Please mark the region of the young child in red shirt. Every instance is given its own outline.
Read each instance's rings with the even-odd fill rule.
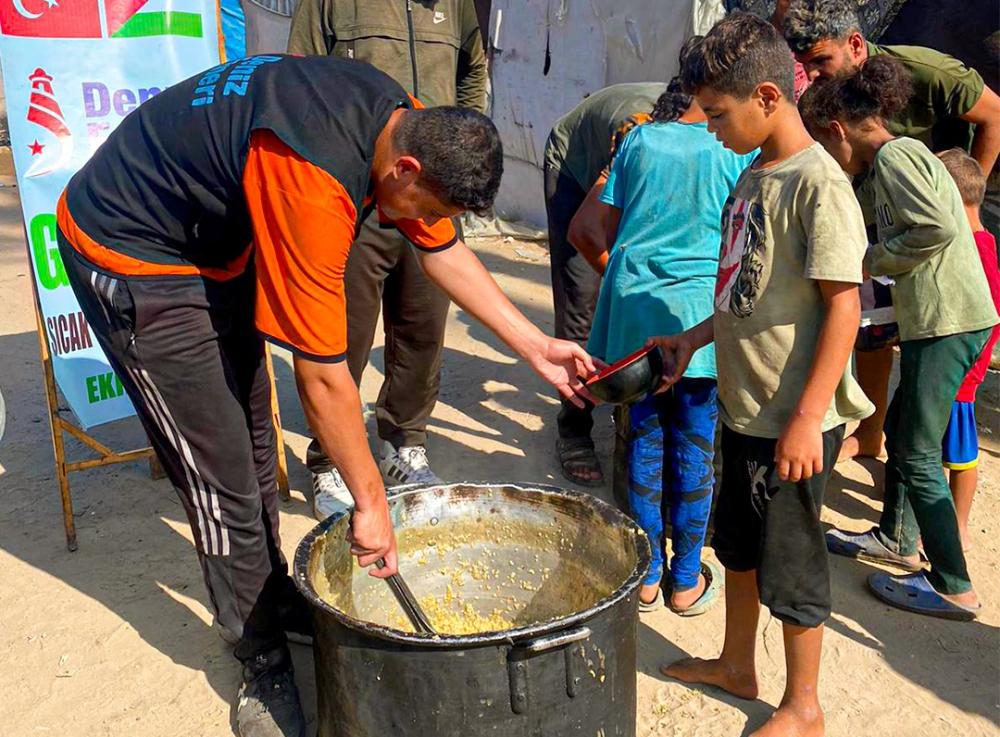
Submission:
[[[976,390],[984,381],[994,347],[1000,337],[1000,324],[994,328],[979,358],[965,378],[956,396],[948,426],[943,441],[943,464],[949,471],[949,484],[954,500],[963,550],[969,550],[968,518],[978,481],[979,451],[975,410]],[[1000,271],[998,267],[997,244],[992,234],[987,231],[980,220],[980,205],[983,200],[987,178],[976,160],[958,147],[937,154],[958,186],[987,278],[993,303],[1000,313]]]

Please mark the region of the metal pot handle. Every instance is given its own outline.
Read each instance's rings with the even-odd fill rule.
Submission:
[[[590,627],[582,626],[577,628],[550,635],[542,636],[514,646],[508,656],[508,673],[512,712],[520,714],[528,711],[528,660],[529,656],[559,648],[588,639],[592,634]],[[582,656],[582,645],[564,650],[567,695],[571,698],[576,696],[578,685],[581,679],[579,661]],[[580,650],[579,656],[575,651]]]
[[[538,653],[557,648],[575,642],[588,639],[592,633],[591,628],[584,626],[574,629],[550,635],[543,636],[520,644],[517,647],[531,653]]]

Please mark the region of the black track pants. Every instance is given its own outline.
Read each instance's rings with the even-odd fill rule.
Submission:
[[[196,276],[124,277],[104,273],[79,256],[60,234],[60,249],[69,280],[93,332],[123,384],[167,474],[177,490],[189,520],[211,602],[220,625],[241,638],[235,654],[245,660],[266,649],[285,645],[277,610],[296,594],[279,547],[275,436],[271,421],[270,392],[263,343],[253,325],[254,285],[253,270],[230,281],[217,282]]]

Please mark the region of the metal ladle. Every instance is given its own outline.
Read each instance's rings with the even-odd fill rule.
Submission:
[[[435,632],[427,617],[400,574],[397,573],[389,576],[385,579],[392,590],[398,602],[417,633],[434,634]],[[383,557],[375,561],[376,568],[383,569],[386,565]]]

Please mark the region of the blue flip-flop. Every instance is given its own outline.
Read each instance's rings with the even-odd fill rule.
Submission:
[[[702,561],[701,566],[701,574],[706,578],[706,588],[696,601],[690,606],[684,609],[679,609],[669,606],[670,610],[679,616],[686,617],[694,617],[705,613],[715,605],[718,600],[722,587],[723,575],[719,568],[711,561]]]
[[[826,533],[825,538],[828,551],[833,554],[894,566],[907,571],[919,571],[923,566],[919,563],[914,563],[886,547],[880,540],[877,533],[879,528],[875,527],[865,533],[852,533],[837,529],[830,530]]]
[[[903,576],[893,575],[886,572],[875,572],[868,577],[868,586],[876,597],[890,605],[909,612],[946,619],[960,621],[974,621],[982,605],[973,608],[954,603],[944,598],[929,582],[925,573],[921,572]]]

